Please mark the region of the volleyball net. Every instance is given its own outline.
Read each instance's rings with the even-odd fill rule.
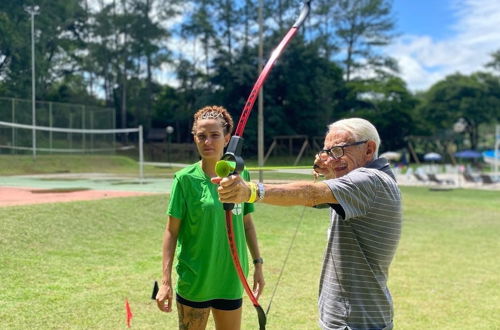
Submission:
[[[40,126],[35,126],[4,121],[0,121],[0,154],[24,154],[33,153],[33,155],[40,154],[60,154],[64,153],[69,154],[121,154],[129,156],[138,160],[139,168],[139,177],[143,178],[144,153],[143,150],[143,132],[142,125],[136,128],[116,129],[82,129]]]

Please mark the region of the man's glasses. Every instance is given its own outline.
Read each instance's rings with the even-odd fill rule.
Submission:
[[[325,149],[318,152],[318,156],[323,159],[328,158],[326,157],[331,157],[334,159],[338,159],[344,155],[344,148],[352,146],[354,146],[366,143],[369,140],[365,140],[363,141],[355,142],[353,143],[340,146],[335,146],[329,149]]]

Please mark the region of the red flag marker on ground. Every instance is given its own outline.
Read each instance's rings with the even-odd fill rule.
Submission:
[[[131,309],[127,298],[125,303],[126,315],[126,319],[127,325],[130,329],[131,318],[132,320],[133,315],[131,311]]]

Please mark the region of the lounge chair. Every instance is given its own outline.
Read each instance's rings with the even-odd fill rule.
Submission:
[[[473,183],[481,183],[481,178],[476,176],[474,176],[470,173],[468,172],[464,172],[463,175],[464,179],[468,182]]]
[[[429,180],[422,174],[417,173],[413,173],[414,177],[420,182],[424,183],[428,183]]]
[[[493,177],[487,174],[480,174],[480,177],[483,183],[486,184],[495,184],[500,182],[500,181],[495,180]]]
[[[449,179],[440,179],[434,174],[427,174],[427,176],[429,179],[431,181],[442,185],[443,184],[447,184],[454,185],[455,183],[453,180]]]

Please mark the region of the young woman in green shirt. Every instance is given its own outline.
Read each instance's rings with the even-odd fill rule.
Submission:
[[[179,319],[179,328],[192,330],[205,329],[211,311],[218,330],[238,330],[241,324],[243,288],[238,277],[231,258],[226,232],[224,211],[217,192],[218,186],[210,181],[211,177],[216,177],[215,164],[223,155],[224,147],[228,144],[234,125],[233,121],[227,110],[219,106],[206,106],[195,113],[192,131],[196,147],[201,157],[200,161],[177,172],[174,178],[168,210],[169,220],[165,230],[163,242],[163,274],[162,283],[156,298],[159,309],[165,312],[171,312],[174,294],[171,275],[175,253],[177,260],[176,269],[178,277],[175,289],[175,294]],[[253,289],[258,299],[263,290],[265,283],[262,271],[262,260],[258,246],[255,228],[252,220],[253,204],[236,204],[233,210],[233,224],[239,256],[244,272],[248,274],[248,265],[247,246],[254,261]],[[241,174],[246,180],[250,180],[248,171],[244,170]]]

